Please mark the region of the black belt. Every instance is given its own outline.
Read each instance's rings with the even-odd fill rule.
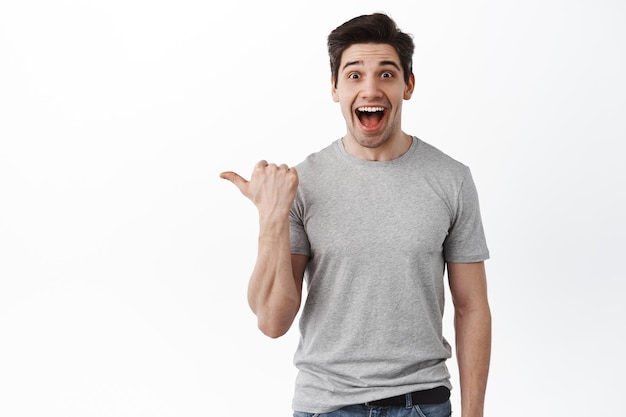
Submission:
[[[413,405],[428,404],[440,404],[446,402],[450,397],[450,391],[445,385],[431,389],[419,391],[410,393]],[[406,406],[407,402],[406,395],[401,395],[393,397],[378,400],[365,403],[366,406],[371,407],[398,406]]]

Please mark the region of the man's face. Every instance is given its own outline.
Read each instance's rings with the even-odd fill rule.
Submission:
[[[360,145],[367,148],[376,148],[382,146],[394,137],[401,134],[401,115],[402,101],[410,99],[414,86],[414,78],[412,74],[409,83],[405,83],[399,57],[395,49],[391,45],[368,43],[352,45],[343,52],[335,87],[335,79],[330,80],[333,84],[332,94],[334,101],[339,103],[347,126],[348,134]]]

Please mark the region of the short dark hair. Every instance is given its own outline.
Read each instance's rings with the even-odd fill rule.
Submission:
[[[390,17],[382,13],[376,13],[368,15],[361,15],[346,22],[334,29],[328,36],[328,49],[331,71],[336,87],[342,54],[349,47],[354,44],[371,43],[387,44],[395,48],[399,56],[404,75],[405,83],[408,83],[412,72],[412,58],[414,51],[414,44],[412,35],[402,32]]]

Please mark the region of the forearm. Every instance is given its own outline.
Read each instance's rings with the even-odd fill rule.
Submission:
[[[467,310],[457,309],[455,313],[455,325],[457,360],[459,369],[461,392],[462,417],[483,417],[484,401],[489,369],[491,346],[491,316],[489,308],[486,303],[484,306]]]
[[[271,337],[279,337],[288,331],[300,307],[301,295],[301,290],[294,276],[291,260],[289,237],[289,227],[287,218],[283,219],[275,220],[261,219],[257,260],[249,282],[248,291],[248,301],[251,308],[257,317],[258,325],[262,332]]]

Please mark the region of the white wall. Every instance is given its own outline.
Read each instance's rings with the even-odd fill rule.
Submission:
[[[345,128],[337,105],[331,101],[325,39],[330,30],[355,15],[385,10],[416,39],[416,94],[404,107],[404,128],[471,166],[479,191],[492,259],[487,264],[494,321],[494,346],[486,415],[523,416],[529,406],[535,415],[617,415],[624,382],[624,270],[621,265],[625,237],[624,155],[626,96],[625,3],[617,0],[527,1],[276,1],[43,1],[27,0],[0,3],[0,416],[171,416],[240,415],[252,407],[265,416],[289,415],[294,373],[291,361],[298,338],[296,326],[283,339],[269,340],[260,334],[245,301],[247,279],[256,255],[256,210],[232,185],[218,178],[219,171],[233,169],[247,177],[258,159],[294,164],[342,135]],[[458,388],[452,396],[458,413]],[[448,310],[447,335],[452,338]]]

